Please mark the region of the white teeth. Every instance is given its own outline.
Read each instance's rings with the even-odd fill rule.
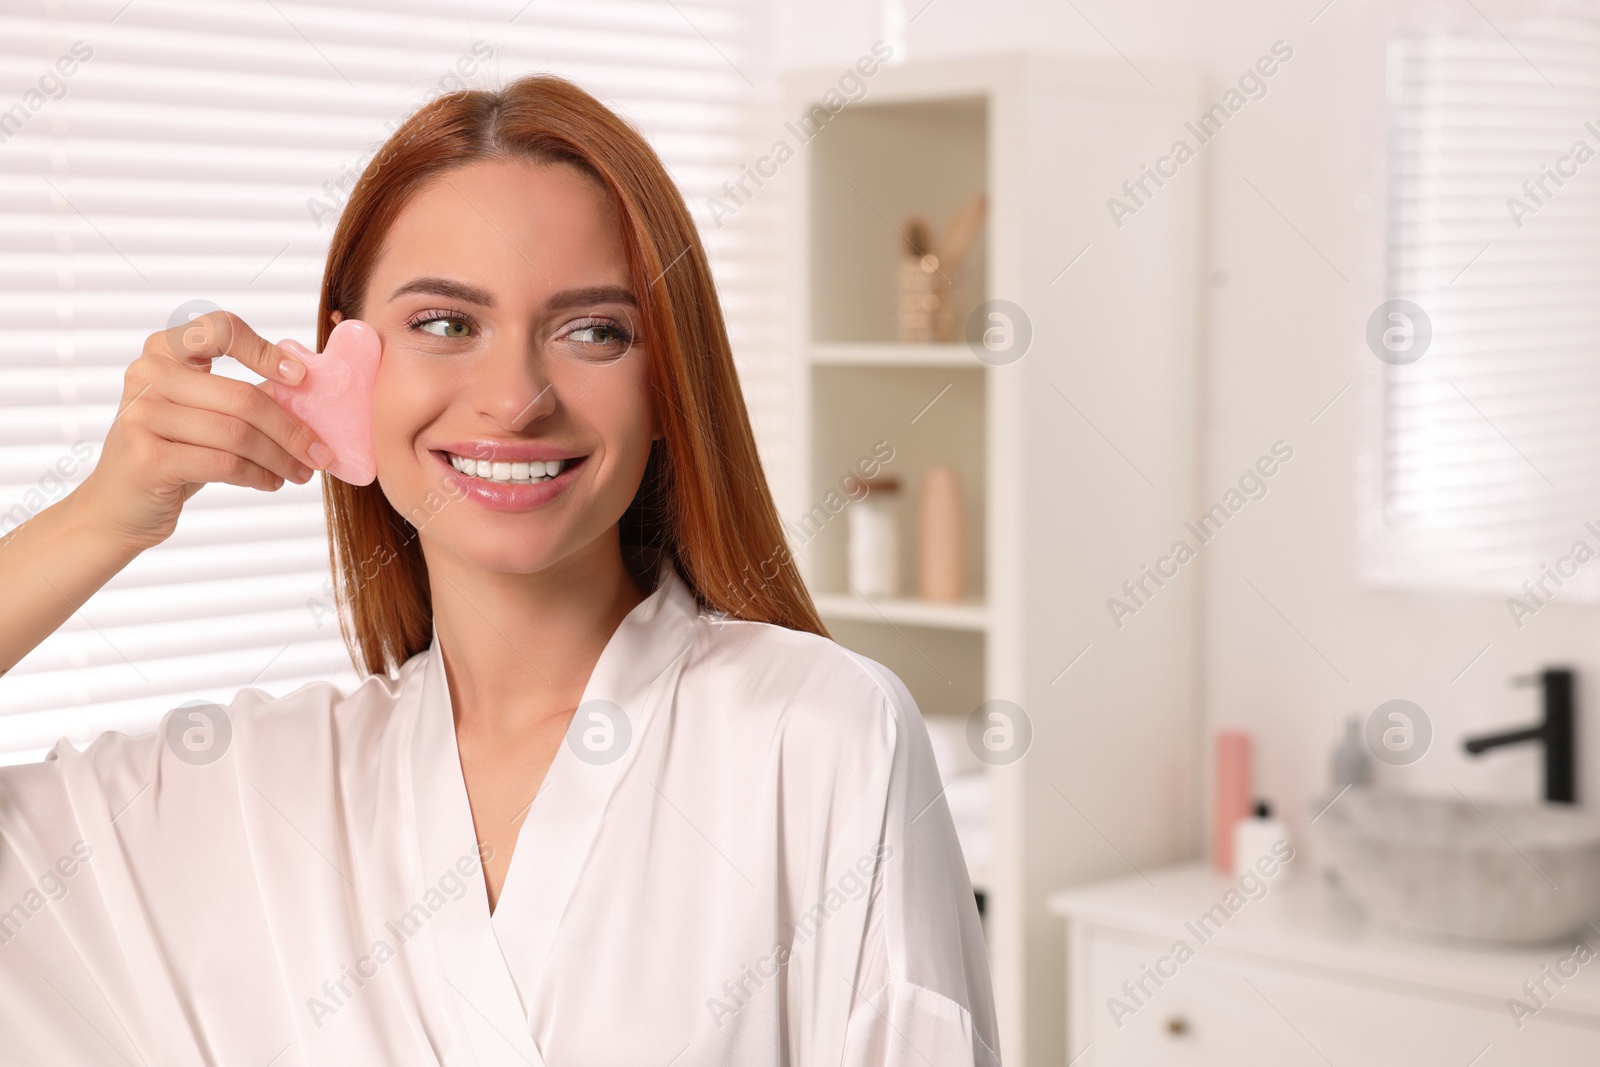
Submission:
[[[453,467],[462,473],[492,481],[508,484],[533,484],[547,480],[557,475],[563,467],[563,461],[494,462],[470,459],[447,453]]]

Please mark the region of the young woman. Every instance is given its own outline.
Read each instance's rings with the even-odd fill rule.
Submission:
[[[321,682],[280,698],[244,688],[225,708],[191,701],[148,736],[102,735],[81,754],[63,741],[44,763],[0,769],[0,1057],[6,1063],[291,1064],[995,1064],[997,1040],[981,929],[924,725],[896,676],[829,641],[790,559],[754,447],[706,258],[682,199],[644,139],[596,100],[561,79],[531,76],[501,91],[452,93],[416,113],[375,157],[355,189],[329,250],[318,320],[319,347],[343,316],[367,321],[383,340],[373,417],[379,480],[364,488],[322,479],[346,641],[370,676],[349,695]],[[135,555],[171,534],[183,503],[208,480],[272,490],[328,464],[308,429],[269,399],[304,369],[229,313],[152,335],[133,365],[98,467],[70,497],[21,526],[1,548],[0,667],[10,668]],[[256,387],[206,373],[216,356],[231,355],[269,380]]]

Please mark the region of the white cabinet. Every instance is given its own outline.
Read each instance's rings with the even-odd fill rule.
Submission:
[[[1009,701],[1032,726],[1014,761],[988,760],[950,796],[975,883],[983,891],[1003,1057],[1010,1067],[1059,1061],[1060,927],[1042,907],[1048,891],[1188,856],[1198,847],[1195,668],[1199,575],[1192,570],[1169,582],[1134,622],[1116,626],[1106,601],[1166,549],[1196,511],[1201,173],[1187,172],[1119,229],[1105,204],[1142,165],[1165,151],[1200,105],[1194,77],[1141,61],[1156,89],[1118,59],[1018,54],[864,66],[866,90],[847,102],[838,90],[842,67],[793,74],[783,109],[794,128],[822,126],[773,181],[788,188],[795,419],[803,444],[782,508],[820,611],[835,639],[897,672],[928,719],[964,739],[969,717],[988,701]],[[896,286],[909,215],[924,213],[942,230],[955,210],[981,192],[989,216],[953,286],[954,319],[966,339],[943,343],[897,341]],[[877,472],[900,480],[902,594],[865,597],[849,580],[850,485],[863,459],[893,453]],[[917,599],[915,521],[922,477],[934,464],[955,469],[965,503],[966,598],[951,604]],[[1002,301],[1018,348],[998,354],[981,343]],[[1130,779],[1162,784],[1130,791]]]
[[[1202,867],[1187,867],[1057,895],[1050,906],[1068,922],[1067,1042],[1073,1067],[1291,1067],[1298,1064],[1344,1067],[1411,1067],[1422,1064],[1488,1067],[1600,1063],[1600,955],[1580,964],[1574,952],[1577,942],[1502,951],[1406,939],[1372,927],[1347,902],[1303,871],[1277,882],[1219,922],[1198,926],[1236,884]],[[1533,1012],[1513,1015],[1513,1000]]]

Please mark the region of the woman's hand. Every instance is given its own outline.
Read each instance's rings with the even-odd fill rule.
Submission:
[[[217,481],[270,491],[280,488],[286,479],[302,484],[332,460],[331,453],[306,425],[277,406],[262,384],[253,385],[210,372],[212,359],[226,354],[271,381],[294,385],[304,378],[305,366],[291,354],[265,341],[236,315],[220,309],[147,337],[142,353],[126,370],[124,393],[97,464],[76,491],[86,514],[105,524],[123,546],[138,552],[159,543],[173,533],[183,504],[207,482]]]

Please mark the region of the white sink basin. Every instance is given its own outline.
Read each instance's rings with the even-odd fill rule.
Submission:
[[[1374,920],[1403,930],[1440,937],[1506,943],[1536,943],[1569,937],[1600,915],[1600,818],[1566,805],[1509,803],[1352,788],[1329,807],[1314,826],[1324,856],[1338,881]]]

